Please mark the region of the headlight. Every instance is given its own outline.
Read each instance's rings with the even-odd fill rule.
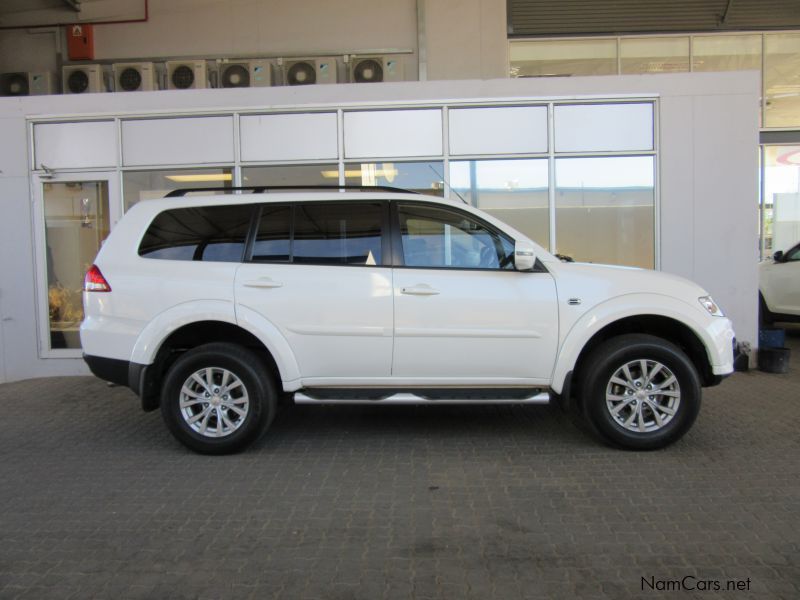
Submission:
[[[713,316],[722,317],[724,316],[724,314],[720,307],[715,303],[711,296],[704,296],[697,299],[703,307]]]

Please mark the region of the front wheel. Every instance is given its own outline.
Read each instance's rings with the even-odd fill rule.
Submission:
[[[584,412],[591,426],[605,440],[617,446],[630,449],[647,450],[662,448],[676,441],[688,431],[694,422],[700,409],[701,391],[699,377],[693,364],[682,350],[670,342],[654,336],[641,334],[628,334],[608,340],[593,351],[584,368],[581,394]]]
[[[171,433],[185,446],[201,454],[225,454],[240,451],[255,440],[264,432],[275,415],[277,395],[275,385],[259,357],[244,347],[227,343],[212,343],[195,348],[180,356],[168,371],[162,390],[161,407],[163,418]]]

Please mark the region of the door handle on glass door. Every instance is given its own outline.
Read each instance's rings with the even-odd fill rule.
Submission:
[[[418,284],[411,287],[405,287],[401,288],[401,293],[408,295],[415,295],[426,296],[437,295],[441,292],[425,284]]]
[[[263,277],[257,279],[245,281],[243,284],[245,287],[260,288],[278,288],[284,285],[280,282],[275,281],[268,277]]]

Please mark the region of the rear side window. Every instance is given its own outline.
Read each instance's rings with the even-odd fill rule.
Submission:
[[[290,205],[273,205],[267,204],[262,206],[259,225],[253,247],[252,260],[256,262],[286,262],[290,260],[290,241],[292,210]]]
[[[381,204],[360,203],[321,203],[297,205],[295,209],[293,259],[295,263],[369,265],[381,265],[382,221],[382,209]]]
[[[243,258],[244,247],[253,209],[253,205],[225,205],[219,206],[172,209],[160,213],[153,221],[147,231],[139,247],[139,255],[149,258],[172,260],[199,261],[237,262]]]
[[[277,206],[267,204],[263,206],[253,250],[252,261],[257,262],[291,262],[301,264],[357,265],[372,266],[380,265],[382,258],[382,228],[384,209],[382,203],[363,202],[324,202]]]

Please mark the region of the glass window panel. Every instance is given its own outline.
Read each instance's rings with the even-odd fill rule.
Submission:
[[[789,33],[785,34],[765,34],[765,71],[763,75],[765,90],[765,127],[790,127],[800,125],[800,33]]]
[[[654,268],[654,157],[635,157],[561,158],[556,160],[556,203],[557,251],[580,261]]]
[[[689,71],[689,37],[651,37],[647,38],[621,38],[620,55],[621,72],[625,74],[685,72]]]
[[[248,167],[242,169],[242,181],[244,186],[256,186],[263,185],[268,186],[295,185],[299,186],[306,185],[338,185],[338,166],[335,162],[329,164],[307,165],[292,165]]]
[[[259,227],[254,244],[252,258],[256,262],[284,262],[290,260],[291,207],[287,205],[280,205],[266,204],[262,206]]]
[[[515,159],[504,160],[454,161],[450,163],[450,183],[452,190],[470,204],[479,208],[510,225],[525,234],[545,248],[549,248],[548,160],[544,159]]]
[[[749,70],[761,70],[761,54],[762,38],[760,34],[752,34],[748,35],[693,36],[693,70],[700,72]]]
[[[345,166],[345,182],[350,185],[371,186],[390,186],[436,196],[444,196],[443,161],[433,162],[396,162],[374,163],[350,163]]]
[[[418,205],[399,205],[399,216],[405,265],[409,267],[440,267],[486,269],[513,269],[514,246],[511,241],[488,229],[463,212]]]
[[[232,168],[214,168],[212,169],[174,170],[152,171],[127,171],[123,172],[124,207],[126,211],[138,202],[144,200],[162,198],[170,191],[178,189],[210,187],[215,188],[227,188],[233,185]],[[209,195],[220,192],[208,192]]]
[[[593,39],[589,40],[560,40],[511,42],[510,49],[511,77],[569,76],[580,75],[609,75],[617,73],[617,45],[615,39]]]
[[[764,197],[763,201],[764,219],[764,227],[763,232],[765,249],[768,255],[777,250],[786,251],[800,240],[800,146],[785,146],[773,145],[764,147]]]
[[[147,258],[174,260],[182,260],[236,262],[242,259],[244,247],[253,209],[252,205],[218,206],[174,209],[161,212],[151,223],[139,247],[139,254]]]
[[[363,202],[355,203],[310,203],[295,206],[294,236],[292,252],[294,263],[363,265],[372,266],[381,264],[383,205]]]
[[[50,338],[50,347],[54,349],[80,348],[79,327],[83,317],[82,295],[84,276],[93,263],[102,242],[109,233],[109,199],[108,184],[105,180],[84,182],[44,183],[44,207]]]

